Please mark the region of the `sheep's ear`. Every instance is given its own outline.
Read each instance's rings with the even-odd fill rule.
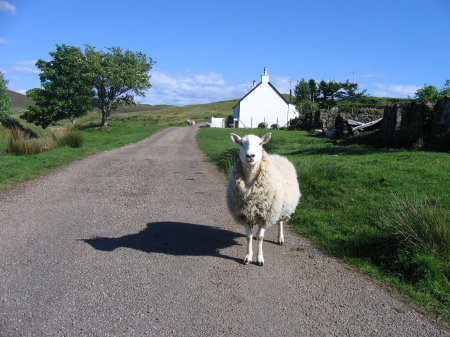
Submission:
[[[262,143],[265,144],[271,139],[272,133],[265,133],[267,134],[263,135],[261,139],[262,139]]]
[[[241,137],[236,134],[232,133],[231,134],[231,138],[233,142],[239,145],[240,145],[240,143]]]

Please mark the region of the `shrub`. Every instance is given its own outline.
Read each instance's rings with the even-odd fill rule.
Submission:
[[[416,284],[430,291],[435,291],[436,289],[448,287],[450,275],[450,217],[448,211],[438,205],[432,203],[428,198],[415,195],[411,198],[407,196],[403,198],[395,197],[387,213],[383,215],[384,223],[382,227],[393,242],[390,242],[400,248],[397,256],[393,256],[390,262],[392,271],[399,273],[412,284]]]
[[[448,213],[437,204],[433,204],[425,197],[421,198],[415,194],[412,199],[407,196],[402,199],[395,197],[389,209],[390,216],[385,217],[386,223],[385,227],[393,236],[397,238],[400,244],[409,250],[418,253],[435,254],[441,256],[450,262],[450,218]]]
[[[82,147],[83,142],[83,138],[80,132],[74,129],[69,129],[71,130],[67,130],[60,135],[56,136],[54,133],[54,138],[58,145],[59,146],[68,146],[74,148],[78,148]]]
[[[37,154],[54,149],[55,147],[55,142],[51,139],[42,139],[32,138],[23,131],[21,129],[13,127],[10,131],[8,142],[8,153],[15,155],[33,155]]]

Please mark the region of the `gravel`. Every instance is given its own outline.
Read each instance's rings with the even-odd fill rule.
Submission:
[[[323,253],[303,238],[287,229],[285,246],[276,245],[276,228],[267,229],[264,246],[265,262],[263,267],[241,264],[245,253],[245,239],[242,228],[234,223],[228,213],[225,200],[226,180],[206,160],[196,146],[197,127],[167,128],[138,143],[80,160],[55,172],[0,195],[0,336],[302,336],[450,336],[447,326],[418,309],[376,282]]]

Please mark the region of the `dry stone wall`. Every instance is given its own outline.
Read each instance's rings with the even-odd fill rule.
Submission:
[[[425,103],[421,102],[414,102],[404,105],[397,104],[385,107],[382,125],[380,131],[380,141],[388,146],[403,147],[409,147],[418,144],[426,149],[435,150],[450,150],[450,98],[446,98],[441,100],[436,104],[429,102]]]
[[[386,106],[384,110],[374,109],[363,109],[358,114],[346,113],[336,113],[332,111],[324,110],[304,114],[298,123],[301,129],[306,130],[319,129],[326,132],[331,126],[336,126],[336,136],[339,138],[352,136],[356,134],[347,120],[355,120],[364,123],[368,123],[383,118],[382,123],[377,125],[379,132],[379,138],[380,144],[387,146],[400,147],[410,147],[417,144],[425,149],[443,151],[450,151],[450,98],[444,98],[435,104],[430,102],[414,102],[403,104],[397,104]]]

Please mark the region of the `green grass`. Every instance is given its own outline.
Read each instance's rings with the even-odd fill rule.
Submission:
[[[301,131],[271,130],[273,137],[265,146],[267,151],[287,156],[296,166],[302,193],[300,204],[289,223],[295,230],[340,259],[391,286],[450,323],[450,187],[449,154],[365,147],[361,145],[346,145],[315,137]],[[232,131],[242,136],[251,133],[262,135],[265,130],[202,129],[198,136],[198,142],[201,149],[216,166],[227,176],[236,157],[237,149],[228,135]]]
[[[0,191],[6,191],[12,189],[20,183],[30,180],[47,173],[76,160],[84,158],[96,153],[121,147],[141,140],[166,126],[156,125],[149,125],[148,121],[136,120],[129,120],[125,124],[119,117],[112,121],[108,127],[104,128],[100,128],[96,120],[96,116],[87,116],[84,123],[76,129],[82,139],[82,143],[80,147],[60,146],[53,150],[34,155],[17,156],[5,153],[9,131],[0,127],[0,153],[4,153],[0,157]],[[51,131],[39,129],[40,139],[52,139]]]

